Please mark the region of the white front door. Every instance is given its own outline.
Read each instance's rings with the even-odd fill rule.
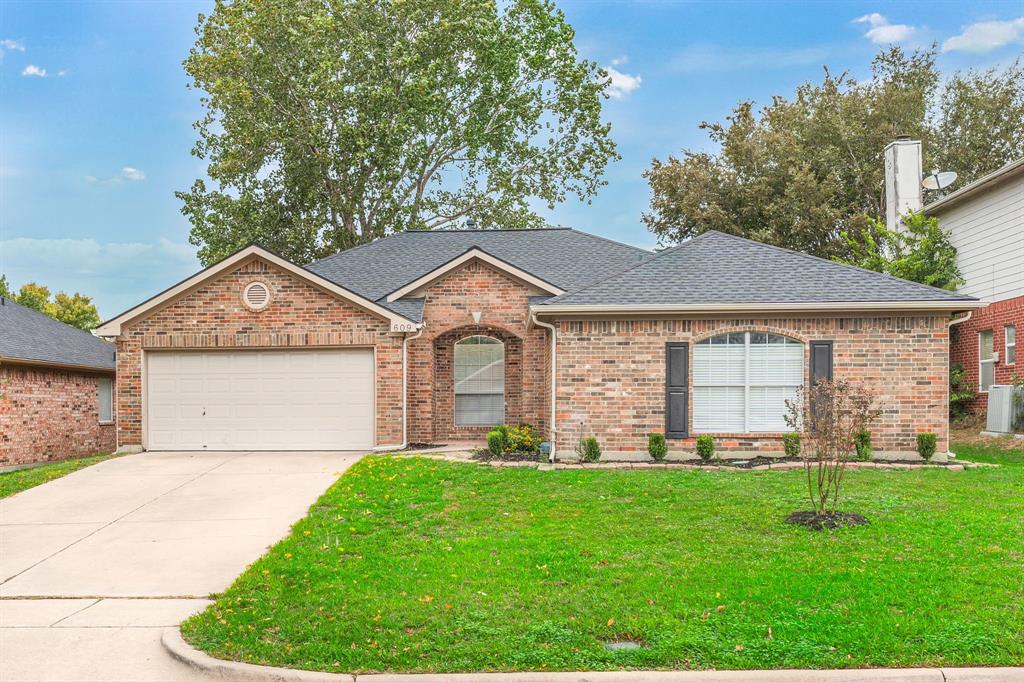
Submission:
[[[146,352],[146,407],[147,449],[155,450],[341,450],[370,448],[374,442],[374,357],[372,349],[329,349],[317,350],[218,351],[204,352]]]

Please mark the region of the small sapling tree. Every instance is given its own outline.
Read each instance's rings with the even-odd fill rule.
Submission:
[[[793,513],[786,521],[818,529],[865,523],[862,516],[838,512],[840,497],[847,462],[856,457],[858,435],[879,417],[880,411],[874,407],[874,394],[863,385],[843,380],[824,380],[803,392],[794,400],[787,401],[786,423],[792,428],[800,432],[802,445],[800,455],[805,467],[808,497],[813,511]]]

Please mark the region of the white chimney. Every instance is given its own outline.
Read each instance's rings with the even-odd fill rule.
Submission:
[[[911,211],[920,211],[923,206],[922,174],[923,169],[921,141],[912,140],[907,136],[900,136],[884,148],[886,228],[890,230],[900,230],[902,216]]]

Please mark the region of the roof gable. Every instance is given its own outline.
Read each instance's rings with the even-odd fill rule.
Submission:
[[[534,275],[489,254],[478,247],[474,246],[462,254],[400,287],[388,295],[385,300],[390,303],[409,295],[413,294],[467,263],[474,260],[479,260],[504,273],[535,288],[540,291],[555,296],[565,293],[565,291]]]
[[[0,307],[0,359],[11,361],[23,361],[28,363],[111,371],[115,370],[115,346],[94,336],[90,333],[58,321],[42,313],[5,299]]]
[[[714,231],[708,231],[643,263],[590,285],[549,300],[539,306],[648,306],[710,308],[732,306],[748,306],[752,309],[787,307],[791,308],[866,307],[874,308],[919,306],[924,307],[971,308],[976,299],[848,265]]]
[[[250,258],[258,257],[288,273],[382,318],[391,321],[393,329],[407,330],[413,321],[404,315],[356,293],[339,284],[256,245],[250,245],[188,278],[138,305],[103,323],[96,331],[101,336],[112,337],[120,335],[123,325],[140,318],[166,305],[226,272]]]
[[[309,269],[393,310],[407,298],[388,302],[389,295],[413,281],[420,279],[474,248],[500,261],[506,266],[528,274],[556,288],[568,292],[594,282],[612,272],[618,272],[656,255],[649,251],[568,228],[544,228],[540,229],[508,230],[407,231],[335,254],[310,264]]]

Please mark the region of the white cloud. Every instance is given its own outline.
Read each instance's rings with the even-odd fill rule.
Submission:
[[[32,64],[28,64],[21,73],[22,76],[28,76],[44,78],[48,75],[46,69],[37,66]]]
[[[164,238],[152,243],[99,242],[93,239],[54,239],[16,238],[0,241],[0,253],[4,254],[4,271],[12,285],[18,287],[27,281],[36,281],[47,286],[53,291],[77,291],[93,297],[104,319],[130,307],[199,270],[194,247],[186,243],[173,242]]]
[[[609,62],[613,66],[620,66],[625,64],[629,61],[627,56],[621,56],[614,58]]]
[[[0,61],[2,61],[5,53],[9,51],[15,51],[24,52],[26,47],[19,41],[8,39],[0,39]]]
[[[916,32],[915,27],[905,24],[891,24],[885,16],[875,12],[854,19],[852,23],[864,23],[870,26],[869,30],[864,34],[866,38],[877,44],[885,45],[904,41],[910,39]]]
[[[946,52],[951,51],[986,52],[1000,48],[1012,43],[1024,42],[1024,16],[1015,19],[1004,21],[986,21],[973,23],[964,27],[961,34],[951,37],[942,43],[942,50]]]
[[[121,170],[120,177],[128,181],[140,181],[145,180],[146,177],[144,172],[138,169],[131,167],[123,167]]]
[[[814,47],[787,49],[767,48],[741,48],[733,49],[710,45],[691,45],[673,57],[669,64],[671,70],[678,73],[717,73],[748,70],[763,70],[823,64],[829,53],[822,47]]]
[[[609,85],[606,91],[609,96],[613,99],[621,100],[625,98],[640,87],[643,79],[638,75],[632,75],[620,72],[612,66],[608,66],[604,68],[608,74],[608,79]]]
[[[118,174],[107,178],[101,179],[92,175],[88,175],[84,176],[84,180],[89,183],[102,184],[119,184],[125,182],[133,182],[144,181],[146,178],[145,172],[136,168],[127,166],[122,168]]]

